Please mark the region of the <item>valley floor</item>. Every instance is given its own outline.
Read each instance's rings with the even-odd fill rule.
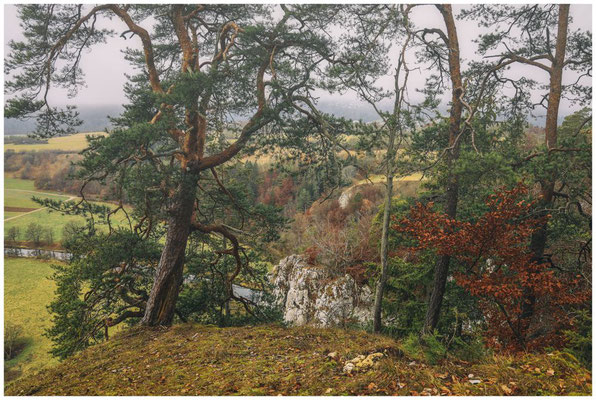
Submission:
[[[305,328],[288,328],[272,325],[232,328],[222,328],[184,323],[168,329],[134,328],[120,333],[106,343],[94,346],[56,366],[23,377],[7,385],[5,395],[292,395],[546,395],[591,394],[591,373],[579,366],[573,357],[559,352],[538,355],[494,356],[476,364],[448,358],[436,365],[428,365],[405,357],[397,342],[387,337],[350,330]],[[384,353],[375,365],[367,370],[344,372],[345,362],[359,355],[369,355],[374,353]]]

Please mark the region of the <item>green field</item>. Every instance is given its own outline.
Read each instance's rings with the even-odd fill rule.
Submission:
[[[75,152],[81,151],[87,147],[86,135],[108,135],[104,132],[89,132],[87,133],[79,133],[72,135],[61,137],[50,138],[47,144],[23,144],[19,145],[13,144],[5,144],[4,149],[7,150],[13,150],[17,152],[24,151],[42,151],[55,150]]]
[[[34,196],[41,198],[62,199],[67,199],[73,196],[49,190],[47,191],[37,191],[34,185],[34,180],[30,180],[13,178],[8,178],[5,173],[4,182],[4,207],[22,207],[39,208],[39,204],[30,199]]]
[[[4,189],[11,189],[26,190],[35,191],[34,180],[30,180],[13,178],[8,177],[5,173],[4,180]]]
[[[57,362],[48,352],[51,348],[51,341],[43,335],[45,329],[50,326],[50,315],[46,307],[54,295],[55,283],[47,278],[54,272],[49,265],[58,263],[30,258],[12,258],[4,257],[4,313],[5,323],[20,325],[23,329],[28,343],[27,347],[14,359],[6,362],[6,366],[20,368],[23,372],[37,370],[44,366]]]
[[[18,227],[20,231],[18,240],[25,241],[25,230],[30,223],[37,223],[45,227],[52,228],[55,242],[60,242],[62,238],[63,229],[66,224],[71,221],[83,224],[85,221],[83,216],[76,216],[64,215],[58,212],[47,209],[31,212],[26,210],[20,211],[9,210],[4,213],[4,228],[5,232],[10,228],[14,226]],[[41,206],[33,201],[31,197],[48,198],[58,200],[78,199],[73,196],[65,194],[61,194],[49,191],[36,191],[32,180],[27,180],[12,178],[5,178],[4,198],[4,207],[18,207],[35,209],[39,209]],[[111,218],[116,225],[125,220],[125,216],[123,212],[119,212]],[[117,207],[114,204],[99,202],[96,204],[102,204],[113,208]]]
[[[9,189],[5,187],[4,194],[4,207],[17,207],[38,208],[41,206],[32,200],[33,196],[40,198],[58,200],[66,200],[73,196],[65,195],[60,195],[44,194],[47,192],[40,192],[37,194],[33,191],[24,191]]]
[[[394,177],[394,185],[399,185],[400,182],[418,182],[422,180],[423,176],[421,173],[416,173],[408,176],[398,177]],[[372,181],[372,183],[385,183],[386,179],[384,175],[375,174],[369,175],[368,179],[363,179],[354,184],[357,185],[369,183]]]

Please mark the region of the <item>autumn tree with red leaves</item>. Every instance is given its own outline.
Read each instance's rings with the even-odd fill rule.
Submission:
[[[583,286],[579,276],[555,270],[549,263],[538,264],[533,259],[528,244],[533,234],[547,222],[548,217],[537,217],[533,213],[535,202],[522,199],[529,193],[527,187],[520,183],[510,190],[502,189],[485,200],[488,210],[473,222],[451,219],[444,214],[433,210],[433,203],[423,204],[419,203],[411,209],[410,215],[394,224],[393,229],[411,236],[417,243],[412,250],[434,250],[438,256],[451,256],[459,265],[453,275],[457,283],[478,299],[487,325],[486,338],[490,346],[505,350],[527,350],[541,348],[545,346],[560,346],[564,343],[563,330],[573,327],[572,309],[589,301],[591,296],[590,290]],[[531,293],[536,299],[536,313],[529,319],[523,316],[523,303],[527,293]]]

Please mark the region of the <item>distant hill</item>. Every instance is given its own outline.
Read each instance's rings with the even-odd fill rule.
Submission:
[[[363,102],[351,100],[341,100],[338,96],[338,99],[326,98],[321,98],[318,102],[318,106],[321,111],[340,117],[367,122],[379,120],[378,116],[372,107],[368,104]],[[119,115],[124,108],[120,105],[104,105],[102,106],[81,106],[78,108],[83,124],[78,130],[81,132],[93,132],[102,131],[111,126],[109,121],[108,116],[114,117]],[[4,119],[4,135],[24,135],[33,131],[35,126],[35,121],[21,121],[13,119]],[[384,111],[389,111],[392,107],[392,101],[386,100],[378,107]],[[541,125],[543,117],[533,117],[529,116],[528,121],[532,123]],[[446,108],[443,108],[439,111],[446,113]],[[562,112],[560,119],[561,122],[564,116]]]
[[[94,132],[103,131],[111,126],[108,116],[114,117],[119,115],[123,108],[118,105],[106,105],[102,106],[82,106],[78,107],[80,118],[84,123],[77,129],[81,132]],[[4,118],[4,135],[25,135],[31,133],[35,127],[35,121],[31,120],[21,121],[14,119],[10,119]]]
[[[104,106],[81,106],[77,108],[83,121],[83,125],[78,130],[82,132],[93,132],[102,131],[111,126],[108,116],[114,117],[120,114],[123,110],[122,106],[116,105],[108,105]],[[326,99],[319,101],[319,106],[323,112],[333,114],[337,116],[358,120],[361,119],[366,122],[370,122],[379,118],[369,105],[364,105],[357,102],[339,102]],[[31,133],[35,127],[35,121],[29,120],[25,121],[21,121],[13,119],[4,119],[4,135],[25,135]],[[389,109],[389,106],[383,108]]]
[[[433,365],[405,356],[400,343],[388,337],[354,330],[320,329],[307,327],[289,328],[273,325],[221,328],[191,324],[182,324],[168,328],[133,328],[121,332],[107,342],[93,346],[57,365],[35,374],[25,376],[6,385],[5,395],[259,395],[485,395],[589,395],[591,391],[591,373],[580,367],[573,356],[557,352],[546,354],[522,354],[515,356],[489,356],[481,362],[468,362],[452,358]],[[360,355],[368,358],[354,360]]]

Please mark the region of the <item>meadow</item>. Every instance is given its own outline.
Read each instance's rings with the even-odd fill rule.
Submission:
[[[104,132],[89,132],[85,133],[79,133],[67,136],[50,138],[47,143],[31,144],[4,144],[4,151],[11,150],[18,152],[23,151],[47,151],[54,150],[74,152],[79,152],[87,147],[86,137],[89,135],[108,135]]]
[[[11,208],[40,208],[39,204],[32,200],[33,196],[40,198],[59,200],[65,200],[72,197],[72,196],[49,191],[37,191],[34,186],[34,181],[30,180],[13,178],[9,178],[5,176],[4,185],[4,203],[5,211],[11,212]]]
[[[36,223],[44,227],[52,229],[55,242],[60,242],[63,237],[63,227],[70,222],[84,224],[85,220],[84,217],[75,215],[63,215],[62,213],[44,208],[32,200],[33,197],[66,201],[70,199],[75,200],[79,198],[66,194],[48,191],[39,191],[35,189],[33,180],[10,178],[5,175],[4,186],[4,227],[5,233],[12,227],[19,227],[19,232],[18,241],[26,241],[25,232],[29,224]],[[114,224],[122,223],[125,219],[124,213],[120,212],[113,217]],[[116,208],[114,204],[103,202],[97,202],[97,204],[107,205],[111,208]]]
[[[11,360],[5,362],[5,368],[14,368],[23,372],[38,370],[45,366],[51,365],[58,362],[48,353],[51,348],[51,341],[43,335],[45,329],[51,325],[51,317],[46,307],[54,295],[55,283],[49,279],[53,272],[51,265],[58,261],[48,261],[30,258],[18,258],[4,257],[4,317],[5,325],[10,324],[22,326],[27,345],[18,356]]]

